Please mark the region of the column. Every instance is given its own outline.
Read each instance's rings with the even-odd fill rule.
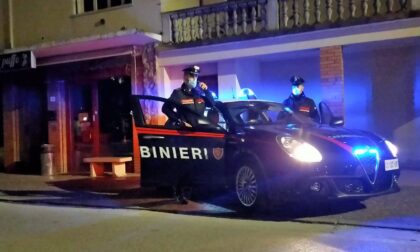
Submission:
[[[54,172],[55,174],[64,173],[68,173],[67,146],[67,138],[66,115],[65,82],[62,80],[50,80],[47,84],[47,90],[48,104],[47,102],[49,116],[48,121],[48,143],[54,145],[54,159],[53,157]]]
[[[158,88],[156,80],[157,71],[156,70],[156,52],[154,42],[146,45],[141,48],[134,47],[133,50],[131,65],[131,76],[132,94],[139,94],[157,96],[158,94]],[[137,173],[141,173],[141,168],[139,148],[139,140],[137,136],[133,121],[133,150],[134,172]],[[143,112],[146,113],[157,114],[158,110],[153,104],[142,104],[148,107],[143,107]]]
[[[218,92],[220,100],[226,100],[233,99],[237,98],[237,94],[239,93],[240,88],[240,84],[237,76],[236,61],[234,60],[219,62],[217,67],[218,75]]]
[[[342,46],[332,46],[330,47],[325,47],[320,49],[320,69],[322,93],[323,100],[327,102],[332,111],[334,115],[339,116],[344,116],[344,76],[343,57]]]
[[[243,88],[249,88],[253,90],[257,89],[260,82],[260,69],[259,62],[254,59],[240,59],[236,60],[231,60],[227,61],[219,62],[217,66],[218,75],[219,97],[221,100],[225,100],[234,99],[238,98],[239,91]],[[258,92],[256,95],[258,96]]]

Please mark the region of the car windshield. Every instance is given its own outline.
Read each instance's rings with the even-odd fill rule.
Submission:
[[[308,117],[302,115],[296,114],[286,108],[280,103],[265,101],[257,101],[243,101],[227,102],[226,105],[228,112],[233,120],[235,124],[244,125],[266,125],[275,124],[301,126],[314,126],[318,124]]]

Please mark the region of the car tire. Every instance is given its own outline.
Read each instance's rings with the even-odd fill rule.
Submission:
[[[246,212],[261,212],[267,210],[268,204],[267,205],[268,200],[266,187],[265,180],[258,163],[252,160],[248,160],[240,162],[235,171],[233,178],[233,189],[235,200],[235,205],[238,206],[239,210]]]

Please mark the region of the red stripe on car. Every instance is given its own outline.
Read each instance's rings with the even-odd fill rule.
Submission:
[[[149,134],[158,135],[179,136],[200,137],[213,138],[224,138],[225,134],[218,133],[200,132],[194,132],[179,130],[165,129],[149,128],[145,128],[139,127],[135,129],[138,134]]]

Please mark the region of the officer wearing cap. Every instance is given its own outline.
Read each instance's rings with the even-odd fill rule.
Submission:
[[[319,115],[314,101],[306,96],[304,92],[304,84],[305,82],[303,78],[298,76],[292,76],[290,80],[292,87],[292,92],[288,99],[283,102],[284,106],[288,107],[296,113],[299,113],[307,116],[313,119],[314,121],[319,122]]]
[[[167,127],[173,127],[178,128],[187,123],[194,127],[197,123],[197,116],[191,113],[182,113],[182,111],[178,111],[170,104],[174,103],[185,107],[203,117],[206,107],[214,107],[214,99],[206,84],[202,82],[198,83],[198,76],[200,72],[200,68],[197,66],[191,66],[183,69],[184,74],[183,78],[183,82],[180,88],[175,89],[168,100],[171,101],[165,103],[162,108],[162,112],[166,114],[169,118],[166,124]],[[181,174],[178,179],[174,188],[175,199],[182,204],[187,204],[188,202],[185,197],[182,186],[187,179],[185,178],[185,174]]]
[[[183,78],[183,82],[180,88],[175,89],[172,93],[169,99],[173,103],[181,105],[195,112],[199,115],[204,115],[205,107],[214,107],[214,101],[213,97],[206,84],[202,82],[198,82],[198,76],[200,72],[200,68],[197,66],[191,66],[183,69],[184,74]],[[176,113],[173,107],[169,103],[165,103],[162,109],[163,113],[167,115],[169,119],[166,126],[173,127],[179,127],[184,124],[183,119],[189,124],[195,126],[197,118],[190,114],[182,114],[183,118],[180,118],[180,113]]]

